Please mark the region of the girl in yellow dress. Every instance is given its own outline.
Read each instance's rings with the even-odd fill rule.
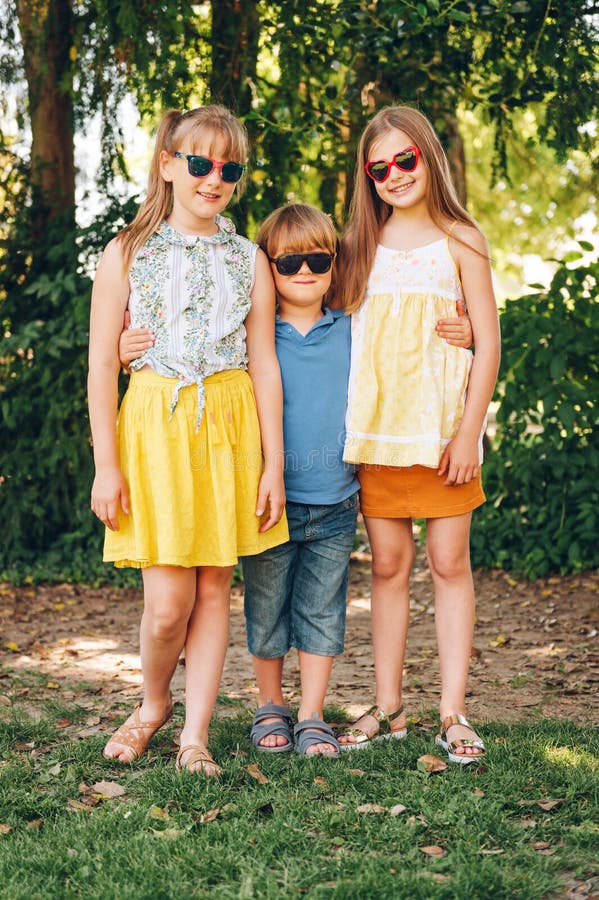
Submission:
[[[465,717],[465,694],[474,620],[474,595],[469,556],[469,534],[472,510],[485,501],[480,474],[486,413],[494,389],[500,357],[500,335],[487,246],[481,231],[457,200],[444,151],[428,119],[415,109],[398,106],[379,111],[366,128],[359,145],[355,192],[340,255],[337,302],[352,316],[352,350],[344,460],[360,464],[361,503],[372,551],[372,623],[376,684],[376,704],[338,739],[343,748],[363,747],[379,736],[406,736],[402,699],[402,674],[409,616],[409,577],[414,558],[412,519],[427,519],[426,549],[434,585],[436,626],[441,674],[440,731],[437,740],[453,762],[468,763],[484,754],[484,745]],[[474,334],[475,354],[441,340],[433,328],[438,319],[450,316],[459,300],[466,300]]]
[[[236,234],[232,221],[221,215],[242,182],[249,150],[244,126],[224,107],[210,106],[185,112],[169,111],[159,125],[146,198],[133,222],[108,244],[99,263],[92,293],[89,364],[89,405],[96,471],[91,501],[93,511],[107,527],[103,559],[142,570],[145,603],[140,632],[144,700],[110,739],[104,750],[105,757],[129,764],[146,750],[151,737],[172,715],[170,684],[182,648],[186,650],[186,712],[176,767],[213,776],[220,771],[207,749],[208,726],[216,701],[228,640],[229,595],[233,569],[239,556],[258,553],[288,540],[284,508],[281,378],[274,346],[275,296],[269,261],[257,245]],[[156,338],[137,360],[117,419],[118,343],[126,307],[134,327],[150,328]]]

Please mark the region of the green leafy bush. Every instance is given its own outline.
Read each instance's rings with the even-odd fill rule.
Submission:
[[[534,284],[535,292],[507,302],[501,317],[503,347],[501,368],[496,396],[500,404],[497,415],[497,430],[483,470],[488,502],[475,513],[472,530],[472,557],[475,565],[513,570],[533,579],[553,572],[565,574],[599,566],[599,542],[597,538],[599,519],[599,295],[599,260],[581,265],[578,251],[562,260],[548,290]],[[592,246],[581,241],[583,250],[593,250]]]
[[[86,400],[88,326],[91,278],[95,256],[123,220],[123,210],[114,209],[91,229],[76,229],[69,219],[56,219],[42,239],[43,246],[28,247],[29,227],[16,227],[0,253],[0,317],[3,325],[0,340],[0,520],[3,525],[3,539],[0,545],[0,577],[16,581],[61,580],[91,581],[113,577],[111,570],[101,564],[102,527],[89,510],[89,499],[93,468]]]

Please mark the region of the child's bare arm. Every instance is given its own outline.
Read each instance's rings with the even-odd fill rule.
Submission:
[[[264,463],[264,469],[260,483],[256,511],[257,517],[267,513],[268,517],[261,525],[259,530],[263,532],[275,525],[280,519],[283,513],[285,502],[283,470],[282,395],[281,375],[275,350],[274,333],[275,311],[275,295],[269,262],[262,250],[258,250],[255,281],[252,293],[252,307],[245,321],[247,336],[248,370],[253,383],[260,426]]]
[[[132,329],[129,327],[130,323],[130,315],[127,310],[125,313],[123,327],[119,340],[119,357],[121,364],[124,368],[128,368],[131,362],[140,357],[145,351],[153,346],[155,339],[153,332],[149,329],[142,328]]]
[[[439,337],[443,339],[450,345],[462,347],[468,349],[472,346],[473,340],[473,334],[471,322],[466,309],[464,301],[458,300],[456,304],[457,317],[437,320],[436,331]]]
[[[106,248],[98,265],[92,293],[90,328],[88,388],[89,411],[96,472],[92,488],[91,507],[100,520],[113,530],[118,530],[118,514],[120,508],[125,513],[129,513],[129,499],[128,488],[121,469],[116,434],[116,426],[118,391],[117,387],[119,364],[117,352],[118,340],[129,295],[128,282],[124,272],[121,248],[114,239]]]

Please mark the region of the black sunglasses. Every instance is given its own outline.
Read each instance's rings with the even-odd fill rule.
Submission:
[[[321,252],[310,252],[308,253],[292,253],[284,254],[276,258],[269,258],[270,262],[274,263],[279,274],[285,276],[290,276],[298,273],[304,261],[306,261],[310,270],[314,274],[323,274],[329,271],[332,265],[333,255],[329,253]]]
[[[245,165],[233,161],[221,162],[199,155],[185,154],[175,150],[171,155],[178,158],[187,160],[189,174],[193,177],[205,177],[214,169],[219,170],[223,181],[229,183],[237,183],[241,178],[245,169]]]

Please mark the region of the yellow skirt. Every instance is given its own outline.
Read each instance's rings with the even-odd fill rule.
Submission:
[[[118,532],[106,531],[103,559],[118,566],[142,568],[157,565],[187,566],[235,566],[239,556],[256,554],[289,540],[286,517],[267,532],[259,533],[261,521],[255,514],[259,482],[263,467],[259,426],[252,383],[248,374],[241,370],[222,371],[205,379],[205,408],[200,427],[196,432],[198,390],[196,385],[182,387],[173,415],[170,410],[175,380],[146,369],[132,375],[119,412],[118,435],[121,467],[130,489],[130,515],[120,514]]]
[[[360,483],[360,505],[363,516],[381,518],[442,518],[460,515],[470,511],[484,503],[486,499],[482,486],[480,474],[467,484],[448,486],[443,485],[446,476],[440,477],[435,468],[418,465],[407,467],[396,467],[362,464],[359,469],[358,476]]]

